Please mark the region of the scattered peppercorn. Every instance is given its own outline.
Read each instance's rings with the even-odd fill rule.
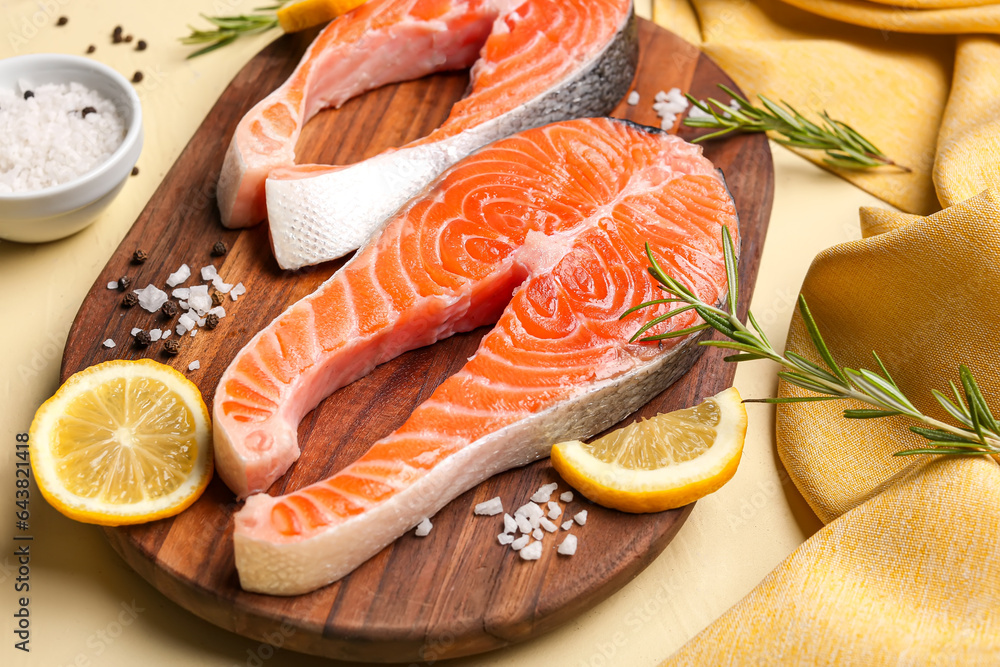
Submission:
[[[133,37],[130,33],[123,38],[124,43],[129,43],[133,41]]]
[[[136,333],[134,340],[135,344],[140,347],[147,347],[151,342],[151,337],[149,333],[143,330]]]
[[[165,340],[163,347],[165,352],[169,355],[178,355],[180,348],[180,341],[177,339],[171,339],[166,341]]]
[[[205,326],[209,329],[213,329],[217,327],[219,323],[219,316],[213,313],[211,313],[206,316],[205,321]]]
[[[136,166],[135,165],[132,169],[131,174],[133,176],[135,176],[139,174],[139,168]]]
[[[81,114],[84,119],[87,115],[92,113],[96,113],[96,109],[95,108],[91,106],[87,106],[82,109]]]
[[[134,292],[129,292],[122,298],[122,306],[126,308],[130,308],[134,306],[138,303],[138,295]]]
[[[225,243],[221,241],[217,241],[213,246],[211,252],[212,256],[221,256],[225,255],[227,251],[227,247]]]
[[[89,45],[87,48],[86,52],[87,54],[91,54],[95,52],[96,50],[96,46],[94,45]]]
[[[127,276],[123,276],[118,279],[118,287],[120,291],[126,291],[131,284],[131,279]]]
[[[67,24],[69,19],[65,16],[60,16],[57,20],[56,25],[59,26],[63,26]]]
[[[147,43],[145,40],[139,39],[136,45],[136,50],[139,51],[144,51],[147,47]]]
[[[133,83],[138,83],[142,81],[143,80],[143,76],[142,72],[137,70],[133,75],[132,80]]]
[[[35,96],[34,92],[30,90],[24,92],[23,97],[26,100],[31,98]]]
[[[171,318],[177,315],[178,311],[178,307],[177,304],[171,301],[166,301],[161,307],[161,311],[162,315],[168,318]]]
[[[123,30],[120,25],[114,28],[112,35],[112,41],[116,44],[121,43],[122,39],[122,34]]]
[[[132,260],[133,263],[142,264],[148,259],[148,255],[144,250],[138,249],[133,253]]]
[[[211,296],[213,305],[218,306],[222,305],[224,301],[224,295],[220,292],[214,291]]]

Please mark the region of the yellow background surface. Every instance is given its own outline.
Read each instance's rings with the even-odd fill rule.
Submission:
[[[140,69],[146,77],[137,89],[143,102],[146,144],[138,164],[141,171],[95,224],[70,239],[34,246],[0,242],[0,448],[0,540],[0,665],[253,665],[269,652],[259,644],[210,625],[173,604],[130,570],[109,547],[97,528],[72,522],[51,510],[33,487],[31,506],[31,654],[14,650],[13,613],[16,609],[14,541],[14,446],[16,434],[27,430],[36,407],[56,390],[62,347],[76,311],[99,272],[228,81],[274,34],[250,39],[194,61],[183,59],[188,50],[176,41],[202,13],[244,13],[263,3],[259,0],[173,0],[169,2],[114,0],[0,0],[0,57],[39,52],[84,53],[89,43],[98,46],[93,56],[128,76]],[[752,404],[744,459],[734,479],[719,492],[699,502],[676,538],[652,565],[616,595],[556,631],[526,644],[450,664],[517,665],[655,665],[738,601],[820,525],[780,467],[775,451],[773,407]],[[813,257],[824,248],[859,237],[856,209],[863,205],[881,205],[878,200],[774,145],[776,188],[773,212],[752,307],[771,340],[783,342],[802,278]],[[771,396],[776,390],[775,368],[759,362],[739,367],[735,384],[745,397]],[[145,52],[110,43],[110,32],[116,24],[150,44]],[[280,651],[264,663],[270,666],[330,664],[323,660]],[[65,27],[54,26],[61,14],[71,19]],[[639,12],[647,16],[649,2],[639,3]]]

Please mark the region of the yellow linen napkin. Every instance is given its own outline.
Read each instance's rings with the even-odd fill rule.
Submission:
[[[829,524],[802,545],[744,599],[675,654],[666,664],[996,664],[1000,651],[1000,467],[993,458],[892,457],[893,452],[926,443],[906,428],[912,423],[900,417],[858,421],[843,419],[841,410],[864,405],[833,401],[781,405],[777,417],[777,449],[788,473],[817,515]],[[1000,279],[1000,194],[989,191],[926,218],[880,210],[863,210],[864,239],[832,247],[815,258],[801,289],[835,358],[844,366],[877,368],[871,353],[875,349],[904,393],[925,413],[951,422],[929,392],[932,387],[946,391],[961,362],[970,366],[987,398],[1000,394],[1000,342],[996,334],[1000,305],[995,296]],[[795,317],[786,348],[818,360],[800,317]],[[809,394],[785,383],[778,392],[785,397]]]
[[[751,96],[759,94],[788,102],[803,112],[827,111],[835,118],[848,122],[893,159],[913,170],[909,174],[890,169],[861,171],[831,170],[903,211],[925,215],[972,196],[1000,180],[1000,73],[996,65],[1000,56],[1000,38],[989,36],[954,37],[958,34],[985,32],[1000,33],[1000,5],[977,0],[901,0],[876,2],[812,0],[654,0],[654,21],[700,46]],[[822,153],[798,151],[814,161],[821,163]]]

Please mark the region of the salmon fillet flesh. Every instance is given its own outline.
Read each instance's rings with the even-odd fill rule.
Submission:
[[[648,242],[665,270],[691,287],[706,303],[722,302],[726,286],[720,227],[739,237],[735,207],[722,178],[698,147],[662,131],[604,117],[566,121],[528,130],[485,147],[446,170],[424,193],[410,201],[342,268],[312,294],[292,305],[246,345],[222,376],[213,402],[217,470],[232,490],[248,500],[235,516],[235,559],[242,587],[248,590],[280,595],[301,594],[339,579],[454,498],[498,472],[547,456],[553,442],[596,434],[641,407],[690,367],[698,349],[692,336],[653,343],[629,343],[629,338],[643,322],[668,311],[670,303],[618,319],[627,308],[665,295],[648,274],[644,245]],[[366,454],[331,477],[277,498],[262,493],[298,458],[297,425],[324,397],[406,351],[496,321],[461,371],[445,380],[396,431],[371,445]],[[666,321],[656,331],[674,330],[698,323],[697,315],[689,310]]]

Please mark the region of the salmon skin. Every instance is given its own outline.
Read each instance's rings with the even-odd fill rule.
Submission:
[[[224,225],[237,228],[258,222],[267,214],[272,247],[279,265],[289,270],[334,259],[356,249],[387,218],[449,166],[481,146],[524,129],[560,120],[608,114],[626,93],[634,75],[639,56],[632,0],[517,0],[373,0],[331,23],[316,39],[289,80],[245,115],[232,139],[219,182],[219,207]],[[294,165],[294,150],[302,125],[323,107],[336,106],[361,93],[384,84],[416,78],[435,71],[464,68],[472,65],[469,94],[455,105],[445,123],[427,137],[348,166]]]
[[[279,595],[300,594],[337,580],[463,492],[498,472],[547,456],[553,442],[596,434],[641,407],[688,368],[699,350],[691,336],[654,343],[628,343],[629,336],[646,320],[667,312],[668,303],[619,320],[626,308],[664,296],[646,270],[644,244],[648,241],[665,270],[685,282],[707,303],[721,303],[726,285],[720,227],[726,225],[739,242],[737,214],[722,177],[696,146],[661,131],[610,118],[564,121],[502,139],[461,160],[403,208],[349,262],[311,294],[288,308],[244,347],[220,379],[213,404],[217,470],[240,497],[253,493],[235,517],[235,560],[244,589]],[[397,431],[374,443],[362,457],[327,479],[278,498],[262,494],[297,458],[296,427],[303,416],[329,394],[403,352],[496,321],[462,370],[445,380]],[[696,324],[698,315],[688,310],[667,320],[657,332]]]

